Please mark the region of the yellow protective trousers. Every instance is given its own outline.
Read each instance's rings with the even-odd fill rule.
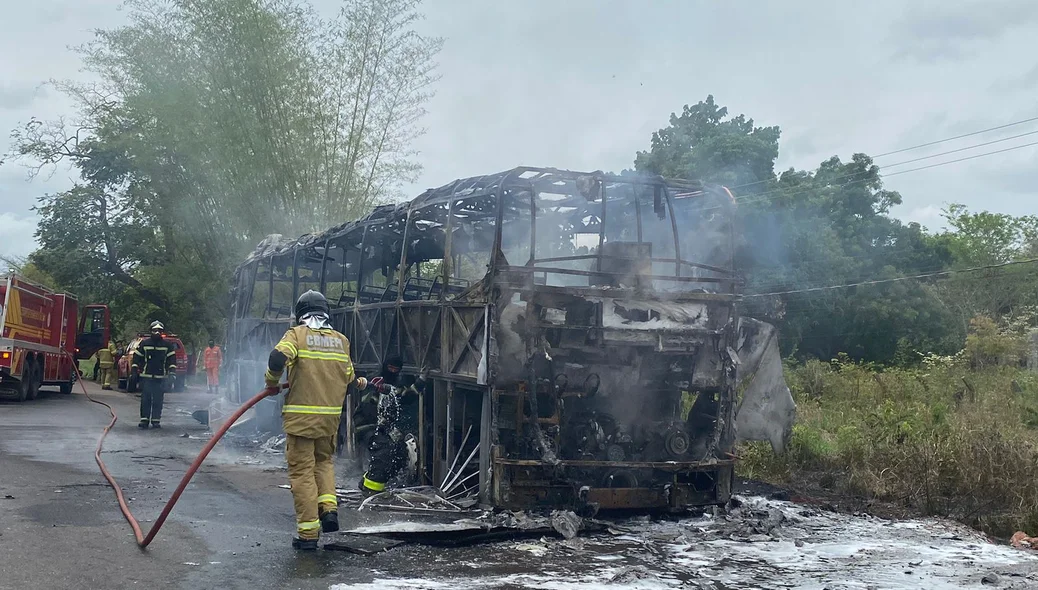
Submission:
[[[100,373],[99,380],[103,387],[111,387],[112,383],[113,373],[113,367],[110,365],[106,366],[102,362],[100,369]]]
[[[337,512],[337,501],[333,460],[335,448],[335,435],[314,439],[287,434],[285,454],[297,520],[297,530],[299,539],[318,539],[320,530],[320,515],[329,512]]]

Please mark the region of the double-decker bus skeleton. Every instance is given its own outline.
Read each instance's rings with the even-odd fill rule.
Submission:
[[[483,505],[514,509],[542,507],[681,510],[694,506],[726,503],[732,491],[735,439],[769,440],[780,451],[790,435],[795,408],[783,381],[773,327],[738,315],[739,281],[734,265],[735,199],[726,188],[693,181],[527,167],[458,181],[427,191],[408,203],[380,206],[364,218],[291,240],[269,236],[236,271],[227,356],[238,369],[238,389],[243,395],[259,388],[265,354],[290,324],[291,303],[308,288],[322,291],[332,305],[332,325],[349,338],[357,375],[375,376],[388,356],[400,356],[405,376],[425,375],[427,383],[413,416],[417,479],[450,495],[475,493]],[[347,451],[353,453],[352,408],[345,409]],[[738,389],[737,382],[759,374],[767,376]]]

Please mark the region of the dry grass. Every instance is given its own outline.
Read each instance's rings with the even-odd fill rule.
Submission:
[[[973,372],[962,359],[933,359],[922,369],[879,369],[842,360],[826,363],[814,361],[788,369],[787,378],[799,406],[798,421],[788,453],[776,458],[767,447],[754,444],[743,449],[742,475],[778,483],[814,480],[836,493],[862,495],[910,507],[923,513],[955,518],[996,536],[1010,536],[1014,530],[1038,531],[1038,376],[1015,368],[995,367]]]

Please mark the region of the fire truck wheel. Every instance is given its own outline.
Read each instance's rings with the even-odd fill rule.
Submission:
[[[75,381],[75,372],[73,375],[67,382],[60,384],[60,393],[64,395],[69,395],[72,393]]]
[[[22,402],[26,401],[28,399],[30,390],[31,389],[30,380],[31,375],[23,375],[23,378],[19,382],[17,392],[17,401]]]
[[[35,400],[38,396],[41,385],[41,377],[42,377],[40,369],[38,365],[33,365],[28,380],[29,384],[28,399],[31,400]]]

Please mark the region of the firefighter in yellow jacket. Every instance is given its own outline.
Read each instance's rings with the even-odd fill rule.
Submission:
[[[287,436],[285,453],[297,520],[297,536],[291,544],[295,549],[316,550],[320,531],[333,532],[339,529],[335,486],[334,463],[336,436],[347,390],[354,379],[354,370],[349,354],[349,342],[345,336],[331,328],[329,321],[329,304],[321,293],[311,290],[300,296],[295,307],[296,326],[288,330],[270,354],[265,379],[268,396],[278,395],[281,373],[288,369],[288,390],[282,412],[284,430]],[[357,383],[361,388],[366,387],[366,380],[360,378]]]
[[[101,348],[97,354],[98,363],[100,367],[102,390],[111,390],[112,374],[117,350],[114,342],[110,342],[107,347]]]

